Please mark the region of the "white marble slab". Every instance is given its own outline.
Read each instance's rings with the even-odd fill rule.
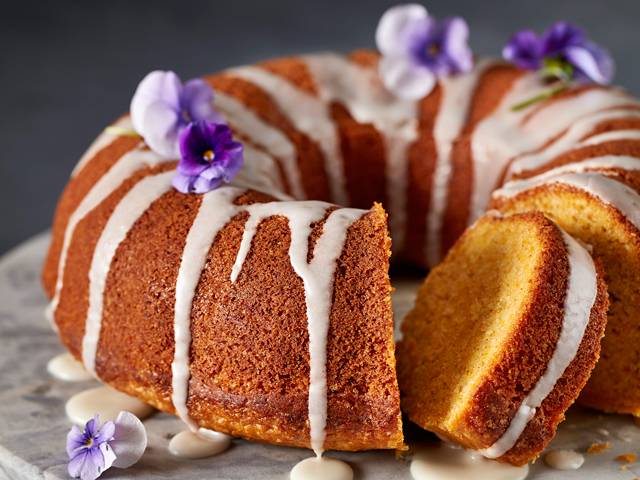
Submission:
[[[65,438],[70,426],[64,415],[64,405],[67,398],[93,383],[71,384],[54,380],[46,372],[47,361],[63,350],[44,317],[45,298],[40,289],[39,276],[48,237],[42,234],[0,258],[0,480],[67,479],[66,468]],[[221,455],[207,459],[186,461],[171,457],[167,451],[169,438],[182,429],[180,422],[167,414],[158,414],[145,421],[150,437],[150,447],[137,465],[127,470],[110,470],[102,477],[106,479],[178,479],[185,480],[208,479],[287,479],[290,468],[298,461],[310,455],[307,450],[264,445],[235,440],[232,448]],[[560,472],[549,469],[540,461],[532,469],[531,480],[630,480],[640,475],[640,467],[622,472],[613,457],[626,452],[640,453],[640,430],[629,417],[604,416],[577,410],[563,427],[553,446],[584,449],[594,442],[611,442],[612,448],[599,455],[587,455],[586,466],[576,472]],[[336,453],[329,455],[346,460],[353,466],[357,479],[410,480],[408,461],[396,459],[394,452]],[[397,282],[398,311],[405,311],[410,307],[417,282],[404,279]]]

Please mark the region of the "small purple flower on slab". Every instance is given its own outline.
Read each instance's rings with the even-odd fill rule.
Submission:
[[[137,462],[145,451],[147,443],[147,437],[145,427],[137,417],[129,412],[123,411],[118,416],[115,422],[109,420],[100,426],[98,415],[88,421],[83,430],[74,425],[68,434],[66,449],[69,457],[68,472],[71,477],[83,480],[95,480],[105,471],[112,466],[119,468],[127,468]]]
[[[417,3],[392,7],[383,14],[376,30],[376,43],[382,55],[379,67],[381,78],[386,88],[400,98],[414,100],[426,96],[434,87],[438,77],[446,76],[469,71],[473,66],[473,56],[468,44],[469,31],[466,22],[459,16],[438,21],[429,15],[425,8]]]
[[[224,183],[229,183],[238,172],[243,164],[243,145],[233,140],[232,132],[226,124],[214,123],[200,120],[189,124],[180,135],[180,149],[181,159],[177,168],[177,173],[173,180],[173,186],[182,193],[205,193],[217,188]]]
[[[213,89],[204,80],[194,79],[183,84],[178,76],[173,71],[152,71],[139,84],[131,102],[130,110],[133,126],[136,132],[140,134],[151,149],[162,156],[168,158],[178,158],[180,153],[178,140],[180,134],[188,124],[194,121],[203,120],[214,122],[222,121],[213,104],[214,94]]]
[[[84,430],[80,430],[78,426],[73,426],[67,437],[67,453],[69,457],[68,472],[71,477],[83,480],[95,480],[107,469],[111,467],[116,457],[109,443],[113,438],[115,427],[114,422],[106,422],[101,426],[97,415],[86,423]]]
[[[594,82],[600,84],[610,84],[613,78],[615,67],[612,57],[607,51],[590,40],[583,31],[570,23],[561,21],[554,24],[541,36],[527,30],[516,33],[505,47],[502,53],[505,59],[522,68],[533,70],[541,69],[543,75],[565,81],[573,80]]]

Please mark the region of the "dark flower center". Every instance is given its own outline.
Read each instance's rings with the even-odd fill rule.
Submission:
[[[210,163],[211,162],[215,159],[215,154],[213,150],[209,149],[210,150],[207,150],[203,153],[202,158],[206,161]]]
[[[84,445],[87,447],[91,447],[93,445],[94,441],[93,437],[90,437],[85,440]]]
[[[440,54],[441,50],[441,46],[436,43],[431,43],[426,46],[426,54],[432,57],[436,57]]]

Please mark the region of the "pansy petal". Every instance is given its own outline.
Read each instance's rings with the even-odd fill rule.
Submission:
[[[85,426],[85,435],[88,437],[92,438],[95,436],[99,429],[100,424],[99,419],[99,415],[95,415],[94,417],[87,421],[86,425]]]
[[[201,79],[194,79],[185,83],[182,94],[182,108],[186,110],[191,118],[191,121],[204,120],[212,122],[223,122],[222,116],[214,109],[214,93],[212,88],[208,83]]]
[[[172,179],[172,186],[177,190],[182,193],[187,194],[191,192],[193,183],[197,177],[188,176],[181,173],[177,172],[175,176]]]
[[[435,75],[429,70],[423,67],[417,66],[407,57],[383,57],[379,63],[379,72],[386,88],[400,98],[408,100],[416,100],[425,96],[431,92],[435,85],[436,81]]]
[[[585,40],[584,32],[579,28],[569,22],[559,21],[552,25],[543,35],[542,40],[543,55],[547,57],[557,56],[564,53],[565,49],[569,46],[582,44]]]
[[[574,46],[566,48],[565,55],[568,61],[577,69],[577,73],[583,75],[587,79],[600,84],[610,84],[613,78],[615,67],[611,56],[607,51],[592,43],[587,42],[582,46]]]
[[[116,454],[113,449],[108,442],[100,444],[100,452],[103,457],[103,462],[101,470],[101,473],[113,466],[117,458]]]
[[[206,180],[213,180],[217,178],[223,178],[226,168],[226,164],[212,164],[199,175]]]
[[[541,67],[543,56],[543,46],[542,41],[536,33],[530,30],[523,30],[513,35],[503,50],[502,54],[504,59],[512,63],[521,68],[535,70]]]
[[[76,453],[77,449],[83,447],[85,443],[85,439],[84,434],[77,425],[73,425],[67,436],[66,450],[69,457],[71,458]]]
[[[179,130],[179,120],[177,114],[163,102],[156,102],[149,105],[145,112],[143,121],[146,126],[146,132],[142,134],[145,141],[153,151],[166,158],[179,158],[178,140]]]
[[[111,421],[106,421],[100,428],[94,437],[94,442],[101,443],[109,441],[113,438],[113,436],[115,429],[115,424]]]
[[[145,427],[138,417],[131,413],[123,410],[119,414],[115,422],[115,429],[114,440],[110,443],[115,454],[116,458],[112,465],[118,468],[127,468],[136,463],[142,456],[147,446],[147,433]]]
[[[376,41],[379,51],[384,55],[396,56],[409,54],[413,45],[411,40],[417,36],[425,34],[429,24],[429,17],[426,9],[421,4],[407,4],[393,7],[387,10],[382,16],[377,27],[376,34]]]
[[[83,452],[73,457],[68,464],[68,471],[69,475],[73,478],[80,478],[81,473],[83,465],[86,460],[88,455],[88,451],[83,451]]]
[[[104,459],[99,449],[90,449],[75,457],[68,463],[68,472],[71,477],[83,480],[95,480],[100,476],[103,471]]]
[[[446,73],[462,73],[470,71],[473,67],[473,54],[468,44],[469,30],[467,23],[462,17],[453,17],[442,21],[442,28],[444,29],[443,52],[451,66],[451,71]]]
[[[217,188],[222,184],[222,178],[217,178],[210,180],[208,180],[200,176],[195,181],[193,185],[193,192],[200,194],[206,193]]]
[[[130,106],[130,111],[132,123],[134,128],[140,135],[145,136],[146,125],[145,120],[146,111],[149,106],[154,103],[161,102],[172,108],[177,112],[179,111],[182,86],[180,79],[174,72],[168,71],[153,71],[146,76],[139,84],[133,97]]]

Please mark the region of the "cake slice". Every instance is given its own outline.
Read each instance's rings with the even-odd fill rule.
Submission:
[[[507,213],[540,210],[573,236],[591,245],[594,253],[603,263],[611,304],[608,314],[607,329],[602,344],[601,358],[579,400],[581,404],[608,412],[640,415],[640,193],[640,172],[630,168],[632,159],[627,157],[609,157],[565,166],[529,179],[511,182],[494,194],[493,206]],[[600,171],[580,171],[598,166],[602,167]],[[608,158],[616,161],[607,165],[602,161]]]
[[[64,255],[52,248],[43,277],[48,291],[55,292],[51,310],[61,341],[98,379],[161,410],[179,415],[189,426],[206,428],[247,439],[302,447],[343,450],[393,449],[403,447],[399,393],[396,378],[389,272],[390,243],[385,212],[378,203],[369,210],[346,209],[322,202],[283,202],[253,190],[226,186],[202,195],[184,195],[171,187],[171,164],[138,171],[92,209],[83,209],[80,222],[67,222],[69,203],[59,206],[52,245],[62,244]],[[56,242],[56,236],[63,234],[66,241]],[[77,185],[73,183],[67,188],[70,195]],[[61,278],[54,282],[56,265]]]
[[[488,213],[461,237],[441,264],[431,271],[419,292],[415,306],[402,325],[403,339],[398,347],[399,379],[404,410],[412,421],[446,439],[500,461],[520,465],[536,458],[552,438],[567,409],[579,395],[597,361],[606,322],[607,293],[600,269],[585,248],[539,212],[503,217]]]

